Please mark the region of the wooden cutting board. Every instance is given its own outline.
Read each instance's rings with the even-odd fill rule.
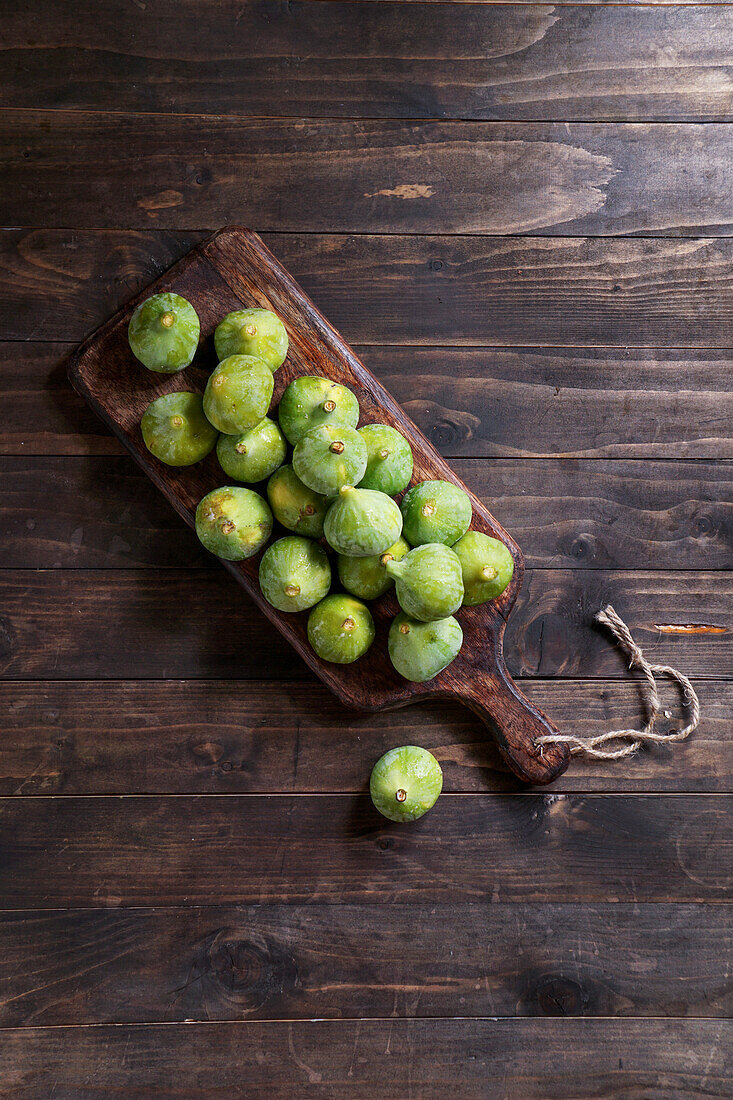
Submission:
[[[520,691],[505,668],[502,647],[504,628],[522,582],[524,567],[520,549],[475,496],[463,484],[392,397],[374,377],[255,234],[241,227],[223,229],[193,250],[87,340],[74,355],[68,371],[72,384],[116,435],[187,523],[193,527],[196,504],[209,490],[228,482],[213,452],[204,462],[189,468],[171,468],[158,461],[145,448],[138,424],[150,401],[165,393],[180,390],[202,390],[216,363],[212,332],[228,311],[255,306],[274,310],[287,327],[290,343],[287,359],[275,376],[275,403],[291,380],[303,374],[323,375],[347,386],[357,395],[363,422],[390,423],[408,438],[414,453],[413,482],[440,478],[459,484],[470,496],[474,511],[472,527],[505,542],[516,561],[513,580],[500,598],[480,606],[461,609],[458,616],[464,631],[464,646],[455,661],[429,683],[413,684],[399,677],[389,661],[386,642],[389,624],[397,608],[392,592],[371,604],[377,632],[372,649],[354,665],[340,666],[324,662],[311,650],[306,637],[307,612],[291,615],[274,610],[262,597],[258,583],[259,556],[243,562],[221,562],[344,705],[372,711],[402,706],[425,697],[451,697],[462,701],[487,722],[509,767],[522,781],[547,784],[565,770],[570,756],[566,745],[548,746],[542,754],[535,746],[535,738],[556,728]],[[163,290],[176,292],[192,302],[201,320],[201,343],[193,364],[176,375],[150,373],[133,358],[127,339],[128,320],[138,301]],[[246,662],[246,641],[243,637],[242,660]]]

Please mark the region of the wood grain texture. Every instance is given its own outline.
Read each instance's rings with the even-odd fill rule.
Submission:
[[[724,569],[730,565],[733,541],[733,463],[492,459],[453,459],[451,468],[502,522],[522,547],[528,565],[535,568]],[[0,509],[7,517],[0,553],[0,568],[59,568],[214,567],[215,563],[172,510],[161,506],[159,491],[125,458],[16,458],[0,458]]]
[[[196,229],[233,222],[257,226],[258,230],[363,233],[550,234],[559,236],[644,234],[668,237],[729,236],[733,222],[733,204],[729,187],[730,133],[727,124],[658,124],[437,122],[265,119],[20,110],[0,108],[0,168],[5,184],[0,200],[2,225]]]
[[[425,435],[445,457],[534,457],[716,459],[733,458],[733,399],[726,381],[730,367],[724,351],[587,348],[470,348],[355,345],[355,351],[373,373],[390,390]],[[0,385],[8,398],[0,427],[0,455],[103,455],[124,453],[119,443],[70,388],[65,370],[72,343],[0,342]],[[597,413],[601,404],[606,414],[600,420]]]
[[[430,237],[320,234],[265,234],[266,243],[351,344],[454,346],[493,345],[566,348],[570,345],[617,347],[673,347],[729,349],[733,344],[733,241],[725,239],[672,240],[634,239]],[[0,232],[0,270],[6,289],[0,304],[0,322],[5,340],[81,340],[205,235],[175,233],[36,229]]]
[[[263,679],[290,679],[310,676],[299,659],[224,570],[3,570],[0,576],[0,679]],[[726,678],[730,673],[732,632],[730,623],[731,573],[694,571],[679,573],[602,570],[528,570],[507,632],[505,650],[511,673],[519,677],[627,678],[629,666],[608,636],[592,624],[595,614],[609,601],[629,624],[639,644],[651,659],[675,665],[694,678]],[[659,625],[713,625],[715,631],[661,633]]]
[[[353,905],[252,906],[5,913],[0,916],[0,1023],[2,1027],[224,1020],[451,1016],[457,1009],[463,1017],[669,1016],[724,1017],[731,1009],[731,985],[719,965],[730,954],[732,934],[723,906],[645,904],[581,905],[549,904],[545,906],[470,904],[435,906],[420,904],[379,908]]]
[[[375,810],[368,795],[283,796],[139,796],[114,799],[86,797],[14,798],[3,801],[0,833],[3,873],[0,883],[0,910],[39,909],[228,904],[369,902],[375,905],[375,922],[385,904],[456,904],[462,901],[508,903],[697,902],[724,903],[730,895],[733,819],[730,795],[522,795],[447,795],[440,798],[430,814],[408,829],[393,825]]]
[[[69,8],[47,0],[34,0],[32,37],[26,12],[7,4],[0,13],[0,54],[4,76],[0,104],[10,107],[123,111],[249,115],[491,119],[727,121],[730,112],[731,28],[729,9],[679,6],[663,8],[523,6],[334,3],[283,4],[276,0],[222,0],[203,9],[200,0],[166,0],[150,6],[103,4],[89,0]]]
[[[0,740],[0,796],[168,793],[182,794],[362,792],[369,768],[384,752],[398,744],[418,744],[430,749],[442,765],[445,793],[516,790],[516,782],[470,712],[455,703],[435,701],[373,717],[345,711],[317,681],[169,681],[0,681],[0,708],[5,716],[6,735]],[[733,767],[732,684],[721,680],[695,683],[702,707],[701,724],[684,746],[652,746],[633,758],[616,762],[612,771],[604,761],[574,759],[568,771],[556,781],[554,790],[584,792],[730,792]],[[524,680],[523,691],[560,726],[584,738],[639,723],[645,710],[639,682]],[[680,701],[671,685],[660,686],[661,696],[671,716],[659,729],[681,728]]]
[[[55,1089],[57,1097],[96,1100],[119,1090],[145,1095],[230,1097],[246,1083],[247,1097],[270,1099],[274,1095],[314,1098],[347,1096],[352,1100],[402,1100],[410,1091],[421,1100],[442,1100],[460,1085],[461,1100],[566,1100],[570,1097],[601,1096],[608,1100],[640,1096],[653,1100],[699,1096],[730,1097],[732,1080],[725,1054],[731,1031],[726,1021],[597,1021],[585,1020],[521,1021],[475,1020],[261,1022],[56,1029],[30,1028],[0,1032],[0,1072],[12,1096],[41,1097]]]

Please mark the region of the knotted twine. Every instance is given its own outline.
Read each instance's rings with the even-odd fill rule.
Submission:
[[[549,734],[537,738],[535,743],[542,749],[544,744],[563,743],[569,744],[572,756],[583,753],[598,759],[611,760],[624,758],[637,752],[643,744],[680,742],[684,740],[697,728],[700,718],[700,707],[698,697],[689,679],[677,670],[669,666],[649,663],[634,640],[628,627],[610,604],[596,614],[596,621],[607,627],[619,644],[629,655],[631,669],[638,668],[644,675],[648,688],[648,721],[641,730],[619,729],[585,739],[573,735]],[[662,711],[657,688],[656,676],[666,676],[675,681],[679,688],[684,708],[689,711],[690,722],[681,729],[660,733],[654,731],[655,722]]]

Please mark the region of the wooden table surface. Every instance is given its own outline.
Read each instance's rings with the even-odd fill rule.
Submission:
[[[632,6],[244,0],[9,0],[0,7],[1,333],[0,660],[3,725],[0,754],[0,1095],[12,1097],[205,1096],[369,1098],[610,1098],[729,1097],[731,897],[731,348],[733,344],[733,8],[725,4]],[[524,549],[529,570],[505,644],[510,669],[561,728],[585,735],[640,721],[642,697],[621,656],[591,619],[610,600],[653,660],[678,665],[698,687],[704,720],[689,742],[614,764],[577,760],[549,793],[519,790],[469,711],[441,703],[370,717],[341,710],[67,386],[64,360],[82,338],[211,230],[229,222],[253,227]],[[370,766],[386,748],[412,741],[432,749],[444,768],[445,792],[430,815],[408,829],[379,819],[366,794]],[[671,729],[681,721],[672,688],[664,694]]]

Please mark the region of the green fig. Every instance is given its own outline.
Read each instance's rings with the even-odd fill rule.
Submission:
[[[259,358],[274,374],[284,362],[288,349],[288,336],[284,325],[277,315],[271,311],[264,309],[252,308],[229,313],[216,328],[214,335],[215,348],[218,358],[222,360],[234,354],[244,354]]]
[[[338,555],[338,573],[341,584],[349,592],[362,599],[374,600],[385,593],[395,583],[386,571],[387,561],[400,560],[409,552],[409,546],[403,538],[400,538],[382,554],[365,557],[353,557]]]
[[[252,557],[265,545],[272,531],[272,514],[267,503],[258,493],[240,486],[214,489],[201,500],[196,510],[195,521],[196,534],[206,549],[221,558],[236,561]]]
[[[355,485],[360,480],[366,468],[366,445],[356,429],[343,425],[323,425],[313,429],[300,438],[294,449],[292,463],[294,470],[303,483],[316,492],[328,496],[335,496],[342,487]]]
[[[392,427],[384,424],[367,424],[358,430],[367,445],[367,466],[365,474],[359,484],[361,488],[376,490],[392,495],[402,492],[408,486],[413,470],[413,458],[411,449],[407,439]]]
[[[229,435],[240,435],[254,427],[266,416],[272,397],[274,386],[273,374],[262,361],[252,356],[242,355],[233,355],[222,361],[209,378],[204,394],[204,412],[211,423],[220,431]]]
[[[167,465],[180,467],[191,465],[203,459],[213,448],[217,440],[218,433],[210,424],[204,414],[201,394],[191,392],[176,392],[160,396],[149,405],[141,420],[141,432],[147,449],[156,457]]]
[[[427,623],[412,619],[402,612],[396,616],[391,625],[388,637],[388,652],[393,665],[397,672],[406,679],[413,682],[424,682],[432,679],[453,661],[461,649],[463,638],[461,626],[453,616]]]
[[[387,751],[377,762],[372,771],[370,779],[370,794],[374,805],[379,812],[390,820],[401,823],[417,820],[433,807],[441,792],[443,780],[442,771],[436,758],[425,749],[415,746],[404,746]]]
[[[469,531],[453,546],[453,550],[458,557],[461,564],[465,592],[463,602],[464,606],[475,606],[497,597],[504,591],[512,578],[514,569],[514,561],[511,553],[506,545],[500,541],[477,531]]]
[[[278,410],[280,426],[288,441],[294,446],[309,431],[324,424],[343,424],[355,428],[359,418],[359,406],[355,395],[346,387],[323,377],[315,376],[302,376],[293,380],[286,389],[281,399]]]
[[[174,373],[183,369],[191,363],[197,350],[200,333],[200,322],[195,310],[187,300],[175,293],[160,293],[149,298],[136,307],[129,322],[128,339],[133,355],[149,370],[162,373]]]
[[[339,493],[339,497],[328,510],[324,524],[324,534],[329,544],[337,553],[351,557],[364,557],[382,554],[396,542],[402,531],[402,517],[399,509],[391,497],[379,492],[344,486]]]
[[[267,478],[280,467],[286,456],[286,442],[276,423],[266,416],[257,425],[240,435],[220,435],[217,445],[217,455],[222,468],[228,476],[240,482],[255,483]]]
[[[278,610],[291,613],[304,610],[318,603],[328,592],[331,580],[331,568],[324,550],[313,540],[296,536],[286,536],[273,543],[265,552],[260,562],[259,575],[260,588],[267,601]]]
[[[330,504],[328,498],[311,490],[298,478],[291,465],[283,465],[268,479],[267,494],[274,516],[282,526],[301,535],[318,540],[323,536],[325,516]]]
[[[335,594],[327,596],[311,610],[308,620],[307,629],[309,643],[318,656],[323,660],[339,664],[350,664],[365,654],[375,638],[375,628],[371,614],[365,604],[349,596]]]
[[[401,506],[404,522],[405,536],[410,544],[415,547],[424,543],[442,543],[451,546],[466,533],[471,523],[472,509],[469,497],[463,490],[449,482],[436,480],[421,482],[410,489],[403,499]]]
[[[428,543],[413,549],[401,560],[388,561],[384,569],[395,582],[397,599],[403,611],[412,618],[427,622],[443,619],[453,614],[462,604],[464,593],[461,564],[453,550],[441,543]]]

